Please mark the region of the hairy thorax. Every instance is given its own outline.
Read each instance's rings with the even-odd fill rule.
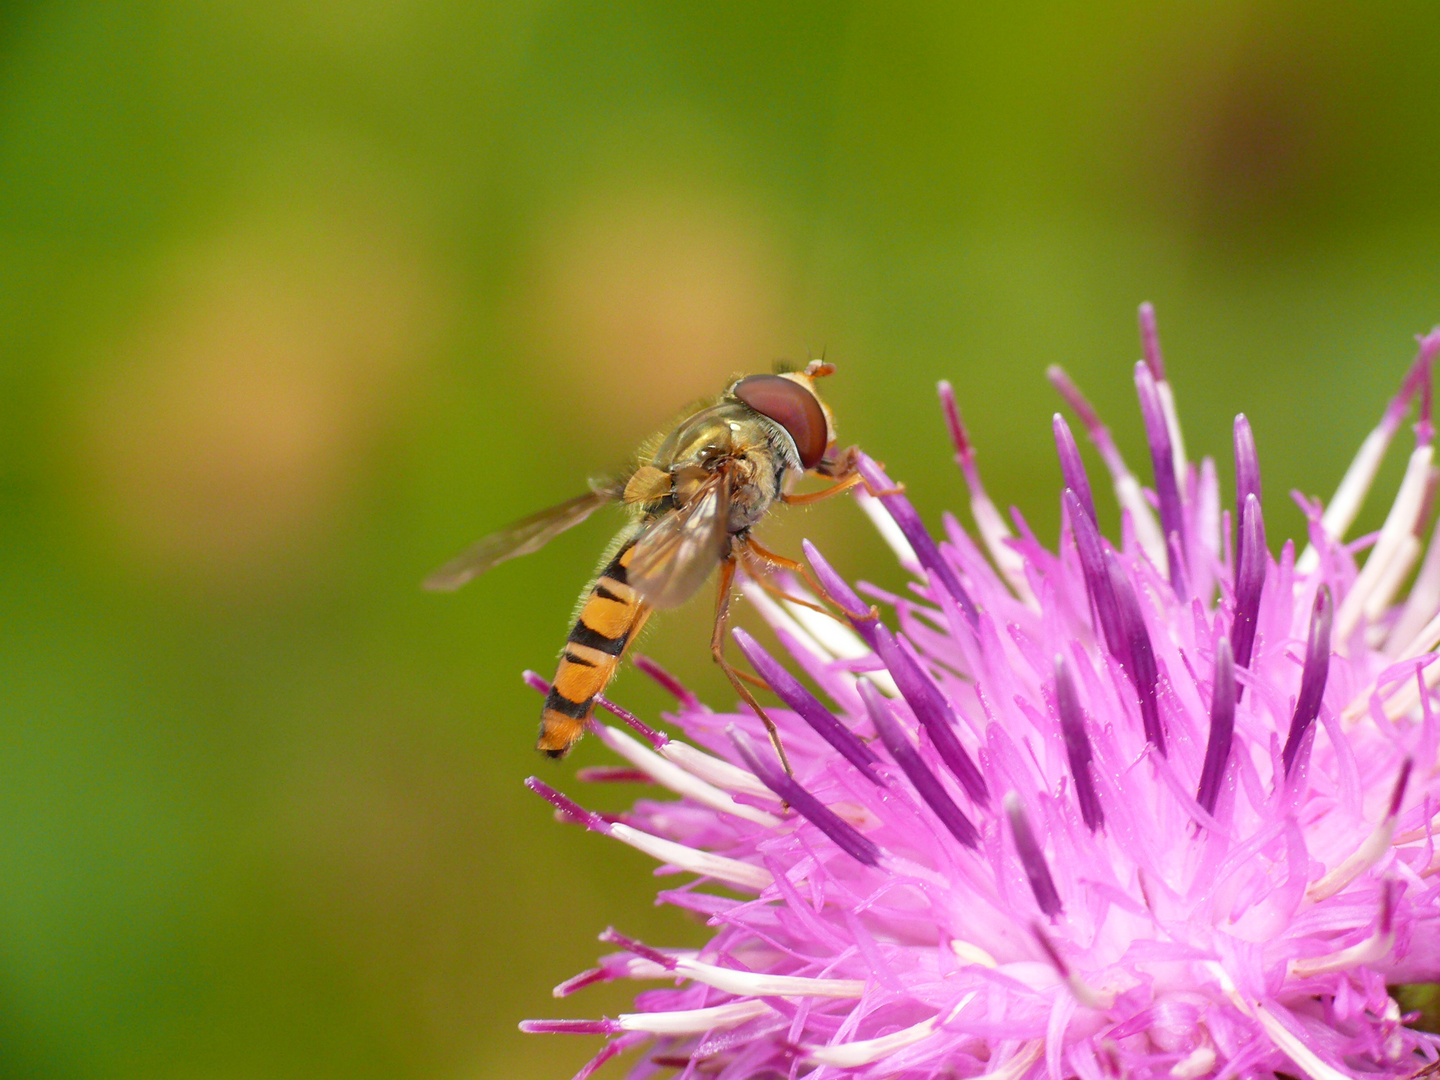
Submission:
[[[718,472],[726,473],[730,492],[728,531],[733,534],[743,532],[758,522],[781,493],[789,474],[800,475],[801,469],[793,441],[781,426],[738,403],[724,403],[697,412],[660,444],[652,458],[651,468],[670,475],[675,504],[680,508]]]

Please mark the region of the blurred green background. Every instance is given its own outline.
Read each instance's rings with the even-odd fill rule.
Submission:
[[[451,597],[421,593],[420,578],[487,530],[564,497],[726,376],[826,352],[840,372],[825,388],[843,431],[887,463],[931,521],[963,500],[933,396],[936,378],[954,380],[996,500],[1016,503],[1048,540],[1058,519],[1045,364],[1063,362],[1096,400],[1137,468],[1144,465],[1131,383],[1137,302],[1154,300],[1191,450],[1216,454],[1227,477],[1232,414],[1252,416],[1266,471],[1273,541],[1300,524],[1283,491],[1328,495],[1440,307],[1440,103],[1433,62],[1440,5],[1392,3],[819,4],[409,0],[11,3],[0,17],[0,1077],[569,1077],[594,1040],[520,1036],[518,1019],[621,1011],[619,991],[552,1002],[549,987],[588,964],[608,923],[664,944],[698,940],[700,930],[653,906],[649,859],[555,822],[519,782],[532,771],[599,806],[619,807],[633,793],[583,791],[573,768],[605,760],[590,740],[559,766],[531,750],[539,703],[518,673],[552,666],[575,598],[608,535],[594,523]],[[847,572],[893,585],[901,578],[855,507],[840,499],[777,521],[768,542],[790,552],[808,534]],[[642,646],[719,705],[734,699],[707,661],[706,601],[695,601]],[[667,701],[632,671],[614,694],[652,720]]]

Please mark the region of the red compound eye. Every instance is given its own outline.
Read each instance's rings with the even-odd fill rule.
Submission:
[[[753,375],[740,380],[733,389],[734,396],[756,411],[780,424],[792,436],[804,469],[812,469],[821,462],[828,443],[828,430],[825,415],[817,398],[810,390],[794,381],[777,375]]]

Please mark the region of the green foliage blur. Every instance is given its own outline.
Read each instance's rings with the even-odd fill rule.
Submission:
[[[549,676],[575,598],[609,535],[594,522],[450,597],[422,593],[421,577],[486,531],[565,497],[727,376],[824,353],[840,370],[825,388],[843,430],[903,478],[928,520],[966,504],[933,395],[937,378],[955,382],[989,489],[1053,542],[1059,514],[1045,365],[1062,362],[1092,396],[1138,469],[1144,462],[1131,381],[1137,303],[1154,301],[1189,443],[1229,476],[1232,415],[1253,418],[1277,539],[1300,528],[1286,489],[1327,497],[1440,308],[1440,104],[1432,59],[1440,5],[1412,2],[766,3],[602,2],[11,0],[0,17],[0,1078],[569,1077],[594,1040],[520,1036],[519,1019],[623,1012],[621,989],[553,1002],[549,987],[590,963],[607,923],[664,945],[699,941],[701,930],[653,903],[650,860],[555,820],[520,784],[532,771],[601,808],[620,808],[635,791],[583,789],[573,770],[605,760],[590,740],[559,765],[532,751],[539,700],[518,678],[527,666]],[[767,542],[788,552],[811,536],[844,572],[895,587],[902,576],[848,499],[777,520]],[[653,630],[641,648],[725,708],[735,699],[709,665],[706,599]],[[645,678],[626,672],[614,696],[653,720],[668,702]]]

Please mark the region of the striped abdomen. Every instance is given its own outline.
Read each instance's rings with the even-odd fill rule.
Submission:
[[[633,551],[633,540],[624,545],[591,586],[569,637],[543,708],[538,748],[553,757],[563,757],[580,737],[593,708],[594,699],[610,682],[628,645],[638,633],[652,610],[626,582],[626,568]]]

